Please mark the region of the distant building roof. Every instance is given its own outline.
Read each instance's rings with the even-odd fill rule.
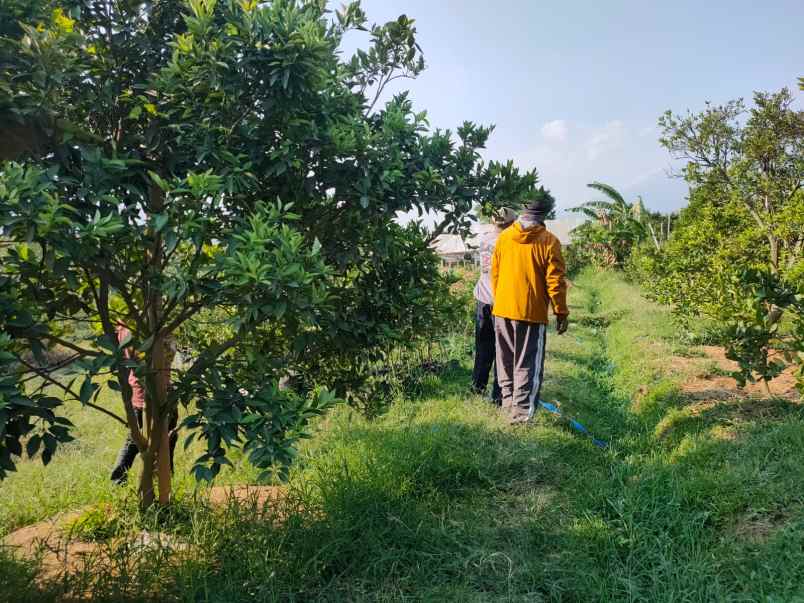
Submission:
[[[438,255],[443,256],[470,253],[471,251],[467,244],[459,235],[449,234],[445,234],[437,237],[431,245]]]

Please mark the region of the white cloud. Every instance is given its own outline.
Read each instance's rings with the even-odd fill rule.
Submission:
[[[601,127],[594,130],[592,135],[588,139],[585,144],[587,156],[589,160],[594,161],[601,157],[604,153],[616,152],[621,146],[625,138],[626,133],[625,124],[619,120],[614,120],[608,122]]]
[[[659,134],[659,129],[655,126],[646,126],[639,130],[639,137],[651,137],[658,138]]]
[[[542,126],[541,131],[542,136],[545,140],[553,142],[566,142],[568,138],[568,126],[565,120],[558,119],[558,120],[549,121]]]
[[[630,181],[624,184],[624,188],[627,190],[638,188],[639,186],[665,176],[669,178],[670,176],[668,167],[656,167],[658,168],[648,170],[634,175],[634,178]]]
[[[598,181],[610,184],[619,190],[630,200],[641,194],[649,207],[657,209],[675,209],[685,203],[686,188],[682,181],[668,177],[668,173],[674,165],[666,150],[661,147],[653,136],[644,135],[647,125],[613,119],[602,123],[588,124],[562,120],[562,127],[547,126],[556,122],[545,124],[533,144],[524,149],[496,148],[492,150],[493,158],[512,157],[524,169],[537,168],[541,184],[553,192],[560,208],[565,209],[596,198],[595,192],[587,188],[587,183]],[[573,133],[557,145],[557,136],[550,137],[550,129]]]

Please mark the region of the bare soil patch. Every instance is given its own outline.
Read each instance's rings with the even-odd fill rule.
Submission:
[[[19,556],[30,559],[39,558],[41,562],[41,576],[46,577],[54,577],[65,571],[75,571],[82,565],[85,557],[96,552],[98,543],[91,543],[67,540],[62,530],[62,526],[80,517],[81,512],[71,512],[58,515],[49,519],[17,530],[6,536],[2,541],[2,545],[9,548]]]
[[[752,512],[741,517],[736,521],[732,529],[732,533],[739,539],[757,543],[763,543],[769,540],[777,530],[783,527],[789,518],[788,514],[782,511],[760,513]]]
[[[183,551],[188,549],[188,545],[175,536],[159,532],[142,531],[134,536],[120,537],[101,542],[87,542],[70,535],[66,527],[79,518],[87,509],[57,514],[49,519],[19,529],[9,534],[0,542],[0,546],[7,547],[16,555],[22,558],[39,560],[40,566],[38,579],[41,585],[67,574],[74,574],[90,568],[95,572],[99,568],[112,573],[118,573],[120,569],[111,557],[113,550],[124,543],[130,544],[141,551],[156,547]],[[267,510],[283,499],[287,491],[283,487],[249,485],[245,486],[216,486],[203,493],[201,497],[214,507],[222,508],[232,504],[253,505],[256,510]]]
[[[701,346],[704,358],[690,358],[674,356],[672,360],[674,368],[696,376],[682,385],[682,391],[689,399],[705,401],[725,401],[749,398],[768,398],[767,394],[762,383],[746,384],[746,388],[739,388],[735,379],[725,374],[739,369],[737,363],[726,358],[724,348],[716,346]],[[800,403],[801,396],[796,388],[795,367],[790,366],[780,376],[770,382],[771,396]],[[718,371],[710,370],[713,363]]]
[[[793,367],[789,367],[776,379],[771,382],[771,396],[768,396],[762,384],[747,384],[745,388],[740,388],[734,378],[730,377],[727,373],[737,370],[737,363],[726,358],[723,348],[712,346],[701,346],[699,356],[671,356],[670,365],[674,371],[690,376],[680,387],[684,402],[680,413],[670,414],[657,425],[656,436],[662,440],[681,429],[706,427],[713,438],[726,441],[736,440],[739,432],[738,425],[747,422],[777,420],[784,418],[804,404],[796,386]]]
[[[208,497],[210,504],[217,507],[224,506],[232,502],[240,504],[244,504],[253,505],[259,509],[281,501],[285,498],[287,492],[285,487],[279,486],[263,486],[246,485],[242,486],[217,486],[210,489]]]

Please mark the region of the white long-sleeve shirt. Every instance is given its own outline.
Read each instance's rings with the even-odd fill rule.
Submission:
[[[474,291],[474,296],[476,300],[484,304],[493,305],[494,300],[492,293],[490,275],[492,258],[497,240],[502,230],[492,224],[487,231],[480,237],[479,246],[480,268],[480,276],[476,284]]]

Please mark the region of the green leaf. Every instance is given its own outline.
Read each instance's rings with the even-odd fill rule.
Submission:
[[[166,214],[156,214],[153,216],[154,224],[154,232],[158,233],[166,226],[169,220],[169,216]]]
[[[149,351],[153,345],[154,341],[154,334],[145,340],[137,349],[139,352],[144,353]]]
[[[82,385],[80,389],[79,395],[80,403],[85,404],[90,401],[90,399],[94,391],[94,389],[92,381],[91,376],[87,376]]]
[[[104,349],[114,352],[117,348],[117,341],[115,337],[104,334],[104,335],[98,338],[97,341],[98,346]]]
[[[36,434],[36,435],[31,436],[26,444],[26,451],[29,458],[33,458],[38,451],[42,440],[40,435]]]
[[[150,170],[149,169],[148,173],[151,179],[162,191],[166,192],[170,192],[170,185],[156,173]]]

